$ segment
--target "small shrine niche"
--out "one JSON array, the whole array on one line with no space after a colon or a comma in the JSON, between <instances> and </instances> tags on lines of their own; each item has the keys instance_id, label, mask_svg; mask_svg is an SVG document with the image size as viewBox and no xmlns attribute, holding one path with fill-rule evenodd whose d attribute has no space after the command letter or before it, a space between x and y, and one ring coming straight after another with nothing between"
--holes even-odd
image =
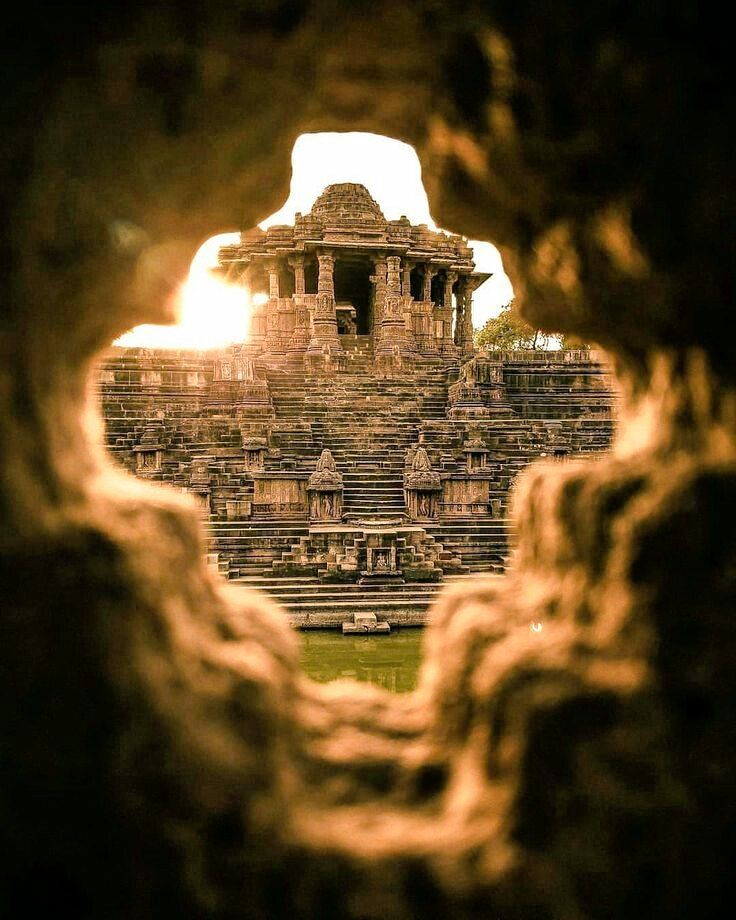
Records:
<instances>
[{"instance_id":1,"label":"small shrine niche","mask_svg":"<svg viewBox=\"0 0 736 920\"><path fill-rule=\"evenodd\" d=\"M194 495L198 502L202 516L206 519L209 518L210 508L211 484L211 474L209 466L209 458L205 457L199 457L192 460L190 469L189 492Z\"/></svg>"},{"instance_id":2,"label":"small shrine niche","mask_svg":"<svg viewBox=\"0 0 736 920\"><path fill-rule=\"evenodd\" d=\"M235 380L253 383L257 379L255 371L255 366L253 361L250 357L240 354L234 357L233 364L233 376Z\"/></svg>"},{"instance_id":3,"label":"small shrine niche","mask_svg":"<svg viewBox=\"0 0 736 920\"><path fill-rule=\"evenodd\" d=\"M546 453L554 459L559 460L564 460L569 453L569 442L562 423L558 421L550 421L545 423L547 447Z\"/></svg>"},{"instance_id":4,"label":"small shrine niche","mask_svg":"<svg viewBox=\"0 0 736 920\"><path fill-rule=\"evenodd\" d=\"M138 444L134 449L136 460L136 471L139 475L151 476L161 472L164 448L162 433L156 426L147 426Z\"/></svg>"},{"instance_id":5,"label":"small shrine niche","mask_svg":"<svg viewBox=\"0 0 736 920\"><path fill-rule=\"evenodd\" d=\"M373 571L394 571L396 567L395 564L395 547L368 547L368 568Z\"/></svg>"},{"instance_id":6,"label":"small shrine niche","mask_svg":"<svg viewBox=\"0 0 736 920\"><path fill-rule=\"evenodd\" d=\"M418 446L412 460L410 469L405 473L405 494L408 513L412 521L429 521L438 519L439 495L442 489L440 475L432 469L428 454L424 447Z\"/></svg>"},{"instance_id":7,"label":"small shrine niche","mask_svg":"<svg viewBox=\"0 0 736 920\"><path fill-rule=\"evenodd\" d=\"M311 521L317 523L339 523L342 519L342 503L343 481L330 450L324 449L317 463L315 471L310 476L307 487L309 499L309 512Z\"/></svg>"},{"instance_id":8,"label":"small shrine niche","mask_svg":"<svg viewBox=\"0 0 736 920\"><path fill-rule=\"evenodd\" d=\"M478 437L468 438L463 447L466 459L466 470L469 474L485 472L488 466L488 450L484 442Z\"/></svg>"},{"instance_id":9,"label":"small shrine niche","mask_svg":"<svg viewBox=\"0 0 736 920\"><path fill-rule=\"evenodd\" d=\"M360 582L364 583L369 580L379 583L381 579L394 580L401 579L402 573L397 564L396 533L381 534L372 535L367 538L366 555L366 568L361 572L362 578Z\"/></svg>"},{"instance_id":10,"label":"small shrine niche","mask_svg":"<svg viewBox=\"0 0 736 920\"><path fill-rule=\"evenodd\" d=\"M267 448L267 440L264 438L251 438L243 440L244 462L244 469L247 471L255 471L264 469L265 463L265 456Z\"/></svg>"},{"instance_id":11,"label":"small shrine niche","mask_svg":"<svg viewBox=\"0 0 736 920\"><path fill-rule=\"evenodd\" d=\"M234 378L233 367L233 360L231 356L219 355L215 358L213 365L213 382L229 382Z\"/></svg>"}]
</instances>

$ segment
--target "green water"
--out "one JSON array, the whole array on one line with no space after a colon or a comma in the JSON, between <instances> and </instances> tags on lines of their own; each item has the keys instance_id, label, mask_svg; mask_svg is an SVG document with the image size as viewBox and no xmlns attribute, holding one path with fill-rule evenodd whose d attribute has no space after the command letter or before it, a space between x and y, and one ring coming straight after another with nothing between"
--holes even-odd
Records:
<instances>
[{"instance_id":1,"label":"green water","mask_svg":"<svg viewBox=\"0 0 736 920\"><path fill-rule=\"evenodd\" d=\"M406 692L415 689L421 656L421 640L423 629L406 628L393 631L390 635L346 636L336 630L311 630L299 632L302 643L301 661L305 671L314 681L327 682L340 678L351 678L356 680L372 682L394 692Z\"/></svg>"}]
</instances>

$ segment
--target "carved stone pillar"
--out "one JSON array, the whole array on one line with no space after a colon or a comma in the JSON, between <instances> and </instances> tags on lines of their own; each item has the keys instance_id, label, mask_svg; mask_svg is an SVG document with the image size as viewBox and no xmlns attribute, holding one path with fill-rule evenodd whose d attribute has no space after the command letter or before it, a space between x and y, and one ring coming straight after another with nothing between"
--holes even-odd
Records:
<instances>
[{"instance_id":1,"label":"carved stone pillar","mask_svg":"<svg viewBox=\"0 0 736 920\"><path fill-rule=\"evenodd\" d=\"M380 330L375 352L379 365L386 369L390 367L395 370L401 367L403 358L408 357L413 351L406 326L401 295L400 276L401 260L399 256L387 256L386 297L380 324Z\"/></svg>"},{"instance_id":2,"label":"carved stone pillar","mask_svg":"<svg viewBox=\"0 0 736 920\"><path fill-rule=\"evenodd\" d=\"M209 458L200 457L192 459L190 469L189 492L194 495L198 505L200 515L205 521L209 519L211 508L211 492L212 478L209 466Z\"/></svg>"},{"instance_id":3,"label":"carved stone pillar","mask_svg":"<svg viewBox=\"0 0 736 920\"><path fill-rule=\"evenodd\" d=\"M372 332L376 340L380 333L380 326L386 295L386 285L387 265L385 256L379 256L374 259L374 274L369 278L373 285L373 325Z\"/></svg>"},{"instance_id":4,"label":"carved stone pillar","mask_svg":"<svg viewBox=\"0 0 736 920\"><path fill-rule=\"evenodd\" d=\"M269 300L278 300L280 293L279 270L278 262L274 260L267 264L267 269L269 277Z\"/></svg>"},{"instance_id":5,"label":"carved stone pillar","mask_svg":"<svg viewBox=\"0 0 736 920\"><path fill-rule=\"evenodd\" d=\"M401 272L401 258L398 256L388 256L386 260L387 266L387 276L386 289L387 297L400 296L401 292L400 280Z\"/></svg>"},{"instance_id":6,"label":"carved stone pillar","mask_svg":"<svg viewBox=\"0 0 736 920\"><path fill-rule=\"evenodd\" d=\"M308 310L304 302L305 287L304 260L304 255L296 255L289 258L289 264L294 272L294 292L295 326L288 347L289 352L298 355L303 355L309 345L310 337L309 338Z\"/></svg>"},{"instance_id":7,"label":"carved stone pillar","mask_svg":"<svg viewBox=\"0 0 736 920\"><path fill-rule=\"evenodd\" d=\"M474 292L482 281L471 276L467 276L463 279L462 290L462 300L463 306L462 315L458 320L459 329L458 344L460 347L463 355L471 355L475 352L474 340L474 333L472 309L472 297Z\"/></svg>"},{"instance_id":8,"label":"carved stone pillar","mask_svg":"<svg viewBox=\"0 0 736 920\"><path fill-rule=\"evenodd\" d=\"M296 297L301 297L305 294L304 255L295 255L288 259L289 264L294 272L294 291Z\"/></svg>"},{"instance_id":9,"label":"carved stone pillar","mask_svg":"<svg viewBox=\"0 0 736 920\"><path fill-rule=\"evenodd\" d=\"M413 308L414 302L411 291L411 272L416 263L405 259L401 271L401 280L402 302L406 331L406 336L409 348L412 353L417 353L419 343L422 341L421 330L417 329L414 321Z\"/></svg>"},{"instance_id":10,"label":"carved stone pillar","mask_svg":"<svg viewBox=\"0 0 736 920\"><path fill-rule=\"evenodd\" d=\"M442 324L441 334L439 344L440 350L443 355L457 355L457 349L453 341L453 317L452 294L453 285L458 280L458 273L453 271L448 271L445 276L442 308L438 312L439 316L439 320Z\"/></svg>"},{"instance_id":11,"label":"carved stone pillar","mask_svg":"<svg viewBox=\"0 0 736 920\"><path fill-rule=\"evenodd\" d=\"M318 255L319 270L318 275L318 294L327 295L334 302L334 267L335 261L334 254L328 250Z\"/></svg>"},{"instance_id":12,"label":"carved stone pillar","mask_svg":"<svg viewBox=\"0 0 736 920\"><path fill-rule=\"evenodd\" d=\"M422 292L421 299L417 313L419 326L418 333L418 344L422 354L436 355L438 351L438 338L436 334L435 325L434 305L432 301L432 281L438 270L425 263L422 284Z\"/></svg>"},{"instance_id":13,"label":"carved stone pillar","mask_svg":"<svg viewBox=\"0 0 736 920\"><path fill-rule=\"evenodd\" d=\"M276 259L269 261L266 266L269 278L269 299L266 310L266 351L272 354L284 353L285 348L280 328L279 313L279 298L280 294L279 273L279 265Z\"/></svg>"},{"instance_id":14,"label":"carved stone pillar","mask_svg":"<svg viewBox=\"0 0 736 920\"><path fill-rule=\"evenodd\" d=\"M334 254L328 250L318 254L319 269L318 280L318 287L313 318L313 333L306 356L308 364L333 367L335 360L344 354L339 338L336 318L333 274L334 270Z\"/></svg>"},{"instance_id":15,"label":"carved stone pillar","mask_svg":"<svg viewBox=\"0 0 736 920\"><path fill-rule=\"evenodd\" d=\"M256 264L251 264L246 271L242 280L249 289L251 294L249 330L248 335L243 345L244 352L254 356L261 354L265 348L267 321L267 303L253 302L252 283L254 279L252 275Z\"/></svg>"},{"instance_id":16,"label":"carved stone pillar","mask_svg":"<svg viewBox=\"0 0 736 920\"><path fill-rule=\"evenodd\" d=\"M456 346L461 347L463 329L465 305L465 283L463 277L459 280L456 298L455 321L453 339Z\"/></svg>"},{"instance_id":17,"label":"carved stone pillar","mask_svg":"<svg viewBox=\"0 0 736 920\"><path fill-rule=\"evenodd\" d=\"M411 272L414 266L413 262L406 260L401 270L401 292L404 297L411 297Z\"/></svg>"},{"instance_id":18,"label":"carved stone pillar","mask_svg":"<svg viewBox=\"0 0 736 920\"><path fill-rule=\"evenodd\" d=\"M443 306L447 308L452 306L452 295L454 283L458 280L458 272L448 271L445 274L443 293Z\"/></svg>"},{"instance_id":19,"label":"carved stone pillar","mask_svg":"<svg viewBox=\"0 0 736 920\"><path fill-rule=\"evenodd\" d=\"M423 280L423 288L422 299L428 302L432 302L431 291L432 279L436 276L437 270L428 265L425 268Z\"/></svg>"}]
</instances>

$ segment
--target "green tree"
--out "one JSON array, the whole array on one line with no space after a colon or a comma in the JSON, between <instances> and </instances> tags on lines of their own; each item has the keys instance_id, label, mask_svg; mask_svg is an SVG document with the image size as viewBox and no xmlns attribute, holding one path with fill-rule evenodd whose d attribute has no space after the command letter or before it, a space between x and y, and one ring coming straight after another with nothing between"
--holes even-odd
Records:
<instances>
[{"instance_id":1,"label":"green tree","mask_svg":"<svg viewBox=\"0 0 736 920\"><path fill-rule=\"evenodd\" d=\"M535 329L513 311L510 303L503 307L499 315L488 320L481 329L476 332L475 337L476 346L483 349L496 350L509 350L543 348L548 348L550 336Z\"/></svg>"}]
</instances>

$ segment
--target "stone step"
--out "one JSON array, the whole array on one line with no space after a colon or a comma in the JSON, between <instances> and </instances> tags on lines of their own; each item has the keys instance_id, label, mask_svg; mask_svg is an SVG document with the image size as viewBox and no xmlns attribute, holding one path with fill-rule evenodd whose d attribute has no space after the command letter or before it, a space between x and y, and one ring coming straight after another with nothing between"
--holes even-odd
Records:
<instances>
[{"instance_id":1,"label":"stone step","mask_svg":"<svg viewBox=\"0 0 736 920\"><path fill-rule=\"evenodd\" d=\"M475 526L469 525L464 529L456 529L452 524L424 525L427 532L447 540L459 540L464 541L476 539L484 539L499 536L505 537L508 533L508 527L505 522L499 520L497 524L491 523L484 524L480 523Z\"/></svg>"},{"instance_id":2,"label":"stone step","mask_svg":"<svg viewBox=\"0 0 736 920\"><path fill-rule=\"evenodd\" d=\"M230 567L230 580L234 581L244 577L249 577L253 576L262 577L267 577L269 573L273 571L272 566L268 565L240 564L239 565Z\"/></svg>"},{"instance_id":3,"label":"stone step","mask_svg":"<svg viewBox=\"0 0 736 920\"><path fill-rule=\"evenodd\" d=\"M354 599L361 600L367 600L376 597L382 601L387 600L400 600L409 597L418 601L431 601L437 592L437 587L427 588L418 588L414 585L397 586L377 585L373 591L368 593L356 585L350 585L328 586L333 590L326 590L327 586L320 586L319 590L302 591L278 589L267 585L260 585L259 590L265 591L273 598L277 600L285 606L293 607L316 602L330 602L337 601L349 603ZM355 590L344 590L349 587ZM385 590L379 592L380 587ZM240 581L234 581L235 585Z\"/></svg>"},{"instance_id":4,"label":"stone step","mask_svg":"<svg viewBox=\"0 0 736 920\"><path fill-rule=\"evenodd\" d=\"M466 573L464 574L460 574L446 575L443 580L443 584L464 583L471 582L478 579L473 573ZM505 577L499 573L491 573L489 577L493 579L499 579Z\"/></svg>"},{"instance_id":5,"label":"stone step","mask_svg":"<svg viewBox=\"0 0 736 920\"><path fill-rule=\"evenodd\" d=\"M405 512L406 508L403 497L397 497L393 499L388 498L371 500L361 493L356 491L355 496L348 493L344 493L343 498L343 509L346 511L382 511Z\"/></svg>"},{"instance_id":6,"label":"stone step","mask_svg":"<svg viewBox=\"0 0 736 920\"><path fill-rule=\"evenodd\" d=\"M342 631L344 635L358 634L385 634L390 633L390 624L385 621L379 622L374 612L355 612L350 620L343 622L342 627Z\"/></svg>"},{"instance_id":7,"label":"stone step","mask_svg":"<svg viewBox=\"0 0 736 920\"><path fill-rule=\"evenodd\" d=\"M291 612L341 611L372 610L377 611L395 609L408 609L425 611L436 595L436 591L429 599L426 595L419 596L409 595L398 597L358 596L343 600L331 600L323 598L302 603L296 602L282 603L281 605Z\"/></svg>"},{"instance_id":8,"label":"stone step","mask_svg":"<svg viewBox=\"0 0 736 920\"><path fill-rule=\"evenodd\" d=\"M299 590L303 588L309 589L322 584L317 577L305 576L275 576L247 575L231 579L231 583L241 586L250 587L256 589L276 592L280 591Z\"/></svg>"},{"instance_id":9,"label":"stone step","mask_svg":"<svg viewBox=\"0 0 736 920\"><path fill-rule=\"evenodd\" d=\"M227 529L218 523L210 526L210 531L208 535L210 541L224 541L256 539L271 539L283 541L296 541L302 536L306 536L308 532L306 521L301 528L289 530L277 530L271 523L265 522L262 529L255 525L251 528Z\"/></svg>"},{"instance_id":10,"label":"stone step","mask_svg":"<svg viewBox=\"0 0 736 920\"><path fill-rule=\"evenodd\" d=\"M374 492L357 486L352 489L348 488L344 488L344 499L353 503L374 504L378 506L392 505L398 503L404 506L404 498L403 489L391 490L383 490L379 492Z\"/></svg>"},{"instance_id":11,"label":"stone step","mask_svg":"<svg viewBox=\"0 0 736 920\"><path fill-rule=\"evenodd\" d=\"M362 477L348 477L343 473L343 484L345 489L359 489L374 496L379 497L382 495L394 495L398 493L403 493L403 481L398 479L396 483L386 484L386 479L375 481L366 480Z\"/></svg>"}]
</instances>

